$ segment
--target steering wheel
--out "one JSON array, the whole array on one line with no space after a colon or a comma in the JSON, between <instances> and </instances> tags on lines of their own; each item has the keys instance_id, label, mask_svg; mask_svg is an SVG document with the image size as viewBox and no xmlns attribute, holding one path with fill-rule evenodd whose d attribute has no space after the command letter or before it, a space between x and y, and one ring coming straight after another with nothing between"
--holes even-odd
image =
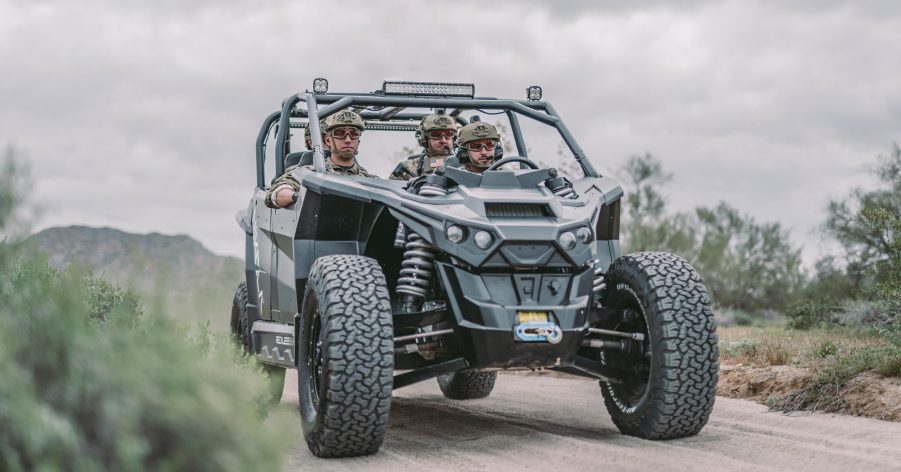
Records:
<instances>
[{"instance_id":1,"label":"steering wheel","mask_svg":"<svg viewBox=\"0 0 901 472\"><path fill-rule=\"evenodd\" d=\"M493 171L500 167L504 165L512 162L516 162L524 164L532 169L539 169L538 165L530 159L524 157L516 156L511 157L507 157L495 162L486 170Z\"/></svg>"}]
</instances>

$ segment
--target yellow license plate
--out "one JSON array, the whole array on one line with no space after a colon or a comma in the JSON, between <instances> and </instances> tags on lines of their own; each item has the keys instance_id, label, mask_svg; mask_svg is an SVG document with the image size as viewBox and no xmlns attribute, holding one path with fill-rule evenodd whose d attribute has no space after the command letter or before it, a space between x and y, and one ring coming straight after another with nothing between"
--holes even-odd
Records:
<instances>
[{"instance_id":1,"label":"yellow license plate","mask_svg":"<svg viewBox=\"0 0 901 472\"><path fill-rule=\"evenodd\" d=\"M518 311L516 317L516 324L521 324L529 322L546 322L550 319L547 312L529 311Z\"/></svg>"}]
</instances>

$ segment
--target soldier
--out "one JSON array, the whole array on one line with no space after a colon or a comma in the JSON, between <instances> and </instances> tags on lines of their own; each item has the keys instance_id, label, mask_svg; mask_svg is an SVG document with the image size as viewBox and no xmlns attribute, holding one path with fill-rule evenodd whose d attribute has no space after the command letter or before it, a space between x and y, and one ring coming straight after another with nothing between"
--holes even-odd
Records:
<instances>
[{"instance_id":1,"label":"soldier","mask_svg":"<svg viewBox=\"0 0 901 472\"><path fill-rule=\"evenodd\" d=\"M479 121L474 121L461 128L457 142L457 156L462 167L468 171L481 174L494 162L503 156L503 149L497 129L491 124Z\"/></svg>"},{"instance_id":2,"label":"soldier","mask_svg":"<svg viewBox=\"0 0 901 472\"><path fill-rule=\"evenodd\" d=\"M311 127L308 123L305 127L304 136L304 141L306 150L313 150L311 131ZM320 131L324 133L325 131L327 125L325 120L320 120ZM324 134L322 136L324 141L326 135Z\"/></svg>"},{"instance_id":3,"label":"soldier","mask_svg":"<svg viewBox=\"0 0 901 472\"><path fill-rule=\"evenodd\" d=\"M355 159L359 147L361 134L365 128L365 123L360 115L350 110L343 110L327 118L323 129L325 146L332 152L326 159L326 171L346 175L355 176L372 177ZM272 208L283 208L296 202L300 184L290 173L298 166L292 166L274 182L265 199L266 205Z\"/></svg>"},{"instance_id":4,"label":"soldier","mask_svg":"<svg viewBox=\"0 0 901 472\"><path fill-rule=\"evenodd\" d=\"M428 115L421 120L416 136L418 143L423 149L423 153L411 156L399 164L389 178L397 180L404 180L421 175L431 173L438 167L444 164L444 159L451 154L454 139L456 135L456 126L453 118L442 113Z\"/></svg>"}]
</instances>

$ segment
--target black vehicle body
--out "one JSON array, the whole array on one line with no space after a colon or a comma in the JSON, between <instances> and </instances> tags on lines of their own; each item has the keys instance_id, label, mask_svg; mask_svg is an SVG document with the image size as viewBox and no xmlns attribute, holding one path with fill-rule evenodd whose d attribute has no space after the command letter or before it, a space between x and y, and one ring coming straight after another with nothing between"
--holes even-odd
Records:
<instances>
[{"instance_id":1,"label":"black vehicle body","mask_svg":"<svg viewBox=\"0 0 901 472\"><path fill-rule=\"evenodd\" d=\"M365 256L378 262L390 297L394 360L393 389L455 371L480 372L505 369L550 369L597 378L605 385L626 382L636 375L625 365L630 358L652 364L648 321L629 324L636 309L647 309L641 301L618 306L603 303L607 272L620 257L619 232L621 188L617 180L597 174L553 107L545 101L403 95L376 93L302 93L284 99L282 109L266 118L257 138L257 183L250 205L236 216L246 235L246 323L250 332L250 349L261 363L284 368L297 368L305 293L314 263L321 258L339 255ZM414 131L420 118L440 108L465 125L464 111L501 112L508 118L516 149L507 152L517 157L503 162L522 163L520 170L490 170L481 175L445 166L432 177L421 177L410 182L344 176L325 172L319 121L347 107L355 107L367 122L367 130ZM290 149L290 129L310 125L313 138L312 165L293 169L293 174L302 184L297 203L281 210L266 207L267 177L264 173L267 143L274 130L276 174L280 174ZM585 175L570 182L553 169L540 169L529 160L518 119L523 117L556 128ZM402 271L413 267L419 289L412 300ZM488 232L491 243L481 248L475 242L477 232ZM463 241L449 240L451 225L463 228Z\"/></svg>"}]
</instances>

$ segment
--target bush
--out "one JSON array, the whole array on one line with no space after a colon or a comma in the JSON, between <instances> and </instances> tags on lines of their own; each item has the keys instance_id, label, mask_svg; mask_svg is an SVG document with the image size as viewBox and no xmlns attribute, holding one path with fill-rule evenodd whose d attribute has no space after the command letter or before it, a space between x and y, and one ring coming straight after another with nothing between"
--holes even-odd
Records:
<instances>
[{"instance_id":1,"label":"bush","mask_svg":"<svg viewBox=\"0 0 901 472\"><path fill-rule=\"evenodd\" d=\"M868 346L867 347L851 351L847 355L836 357L834 362L828 364L818 371L816 376L812 383L806 387L776 400L769 405L772 410L782 411L786 413L803 410L810 410L832 412L842 411L846 406L841 394L848 382L857 375L866 371L875 370L884 376L898 376L901 372L901 348L892 345Z\"/></svg>"},{"instance_id":2,"label":"bush","mask_svg":"<svg viewBox=\"0 0 901 472\"><path fill-rule=\"evenodd\" d=\"M755 341L747 339L741 339L736 341L725 343L721 348L725 358L733 358L752 359L757 356L758 345Z\"/></svg>"},{"instance_id":3,"label":"bush","mask_svg":"<svg viewBox=\"0 0 901 472\"><path fill-rule=\"evenodd\" d=\"M834 355L838 352L838 346L831 340L824 340L815 349L814 353L817 357L824 358Z\"/></svg>"},{"instance_id":4,"label":"bush","mask_svg":"<svg viewBox=\"0 0 901 472\"><path fill-rule=\"evenodd\" d=\"M826 327L832 325L838 325L838 315L841 311L841 306L834 300L828 297L814 300L804 300L794 303L787 309L785 314L788 319L787 327L794 329L804 330L821 327Z\"/></svg>"},{"instance_id":5,"label":"bush","mask_svg":"<svg viewBox=\"0 0 901 472\"><path fill-rule=\"evenodd\" d=\"M884 377L901 377L901 352L897 351L890 353L881 359L877 364L875 370Z\"/></svg>"},{"instance_id":6,"label":"bush","mask_svg":"<svg viewBox=\"0 0 901 472\"><path fill-rule=\"evenodd\" d=\"M884 301L876 300L848 300L843 303L840 311L837 315L837 323L844 325L864 328L871 327L880 327L889 326L894 323L898 316L897 312L893 311L890 305Z\"/></svg>"},{"instance_id":7,"label":"bush","mask_svg":"<svg viewBox=\"0 0 901 472\"><path fill-rule=\"evenodd\" d=\"M58 272L32 257L16 257L10 247L0 247L0 379L0 470L224 470L275 469L281 465L275 439L263 429L258 407L266 398L260 374L225 339L189 338L185 330L163 319L145 317L135 295L77 270Z\"/></svg>"}]
</instances>

